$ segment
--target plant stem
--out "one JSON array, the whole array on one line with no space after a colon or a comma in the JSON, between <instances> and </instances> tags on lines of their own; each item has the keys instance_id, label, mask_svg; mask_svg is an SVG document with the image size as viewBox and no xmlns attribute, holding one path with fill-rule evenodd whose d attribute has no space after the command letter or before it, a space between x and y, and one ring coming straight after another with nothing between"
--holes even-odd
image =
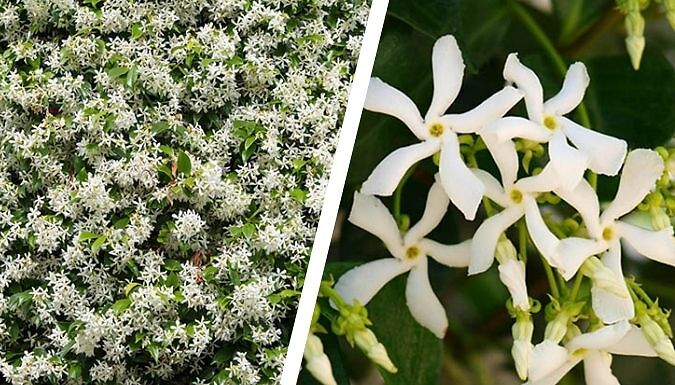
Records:
<instances>
[{"instance_id":1,"label":"plant stem","mask_svg":"<svg viewBox=\"0 0 675 385\"><path fill-rule=\"evenodd\" d=\"M628 285L647 305L652 306L654 305L654 302L644 290L641 286L632 280L627 280Z\"/></svg>"},{"instance_id":2,"label":"plant stem","mask_svg":"<svg viewBox=\"0 0 675 385\"><path fill-rule=\"evenodd\" d=\"M527 263L527 249L528 233L526 227L525 221L521 220L518 225L519 241L519 258L523 263Z\"/></svg>"},{"instance_id":3,"label":"plant stem","mask_svg":"<svg viewBox=\"0 0 675 385\"><path fill-rule=\"evenodd\" d=\"M576 299L581 286L582 280L583 282L584 275L580 273L577 273L570 296L571 301L575 301Z\"/></svg>"},{"instance_id":4,"label":"plant stem","mask_svg":"<svg viewBox=\"0 0 675 385\"><path fill-rule=\"evenodd\" d=\"M345 306L345 303L341 296L332 288L328 282L322 281L320 285L320 293L332 300L339 309Z\"/></svg>"},{"instance_id":5,"label":"plant stem","mask_svg":"<svg viewBox=\"0 0 675 385\"><path fill-rule=\"evenodd\" d=\"M560 298L560 294L554 274L553 270L544 257L541 253L538 253L545 271L546 276L550 287L552 296L556 299Z\"/></svg>"},{"instance_id":6,"label":"plant stem","mask_svg":"<svg viewBox=\"0 0 675 385\"><path fill-rule=\"evenodd\" d=\"M393 195L393 214L398 226L401 224L401 198L403 189L407 181L413 173L419 163L415 163L414 165L409 168L400 181Z\"/></svg>"}]
</instances>

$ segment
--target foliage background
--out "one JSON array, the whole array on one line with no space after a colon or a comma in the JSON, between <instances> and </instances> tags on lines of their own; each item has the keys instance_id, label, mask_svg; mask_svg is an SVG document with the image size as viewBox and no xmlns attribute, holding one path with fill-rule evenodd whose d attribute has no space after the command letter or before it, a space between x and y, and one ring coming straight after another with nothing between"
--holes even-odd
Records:
<instances>
[{"instance_id":1,"label":"foliage background","mask_svg":"<svg viewBox=\"0 0 675 385\"><path fill-rule=\"evenodd\" d=\"M499 281L496 266L483 274L467 279L465 269L449 269L430 261L430 278L435 291L446 308L450 327L444 340L439 340L412 319L405 304L405 274L389 283L367 306L375 333L386 347L399 370L397 374L377 373L360 354L332 336L321 335L333 365L336 378L341 385L352 383L375 384L383 382L396 385L471 384L519 384L509 353L512 322L504 306L509 294ZM675 36L658 6L654 5L645 12L647 45L640 71L634 71L624 47L623 17L612 0L554 0L550 15L525 5L525 10L533 17L568 64L581 59L588 67L591 83L584 99L593 129L628 140L629 148L656 147L672 140L675 123ZM435 39L449 32L457 38L467 66L462 90L449 112L461 112L471 109L503 86L502 69L507 53L517 52L524 63L534 69L541 79L546 99L559 91L562 77L538 42L516 14L514 1L490 0L433 0L425 1L391 0L378 51L373 74L409 95L424 113L432 96L431 51ZM354 264L389 256L379 239L346 221L353 193L381 160L394 149L417 142L415 138L401 122L389 116L364 111L355 145L325 277L336 277ZM623 385L634 385L675 383L675 369L661 360L630 357L615 357L613 369ZM675 268L624 256L624 273L639 277L648 292L659 297L664 308L672 308L675 301L675 289L672 284ZM421 216L428 188L433 182L434 164L428 159L420 163L402 194L402 213L410 215L412 224ZM471 236L482 219L469 224L451 204L449 214L430 237L445 243L459 242ZM531 296L545 302L548 286L541 267L536 262L528 264L528 286ZM600 177L598 184L601 201L613 197L619 179ZM584 384L582 364L560 383L564 385ZM543 332L543 316L540 312L535 318L535 342L541 341ZM489 170L490 158L484 151L478 162ZM299 384L315 384L306 373L302 373ZM510 114L525 116L522 102Z\"/></svg>"}]
</instances>

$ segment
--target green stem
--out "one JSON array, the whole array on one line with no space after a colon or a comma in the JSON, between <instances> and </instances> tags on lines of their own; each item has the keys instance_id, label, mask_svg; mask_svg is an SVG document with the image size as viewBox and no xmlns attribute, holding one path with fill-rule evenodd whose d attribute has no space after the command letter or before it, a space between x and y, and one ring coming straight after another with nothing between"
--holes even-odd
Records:
<instances>
[{"instance_id":1,"label":"green stem","mask_svg":"<svg viewBox=\"0 0 675 385\"><path fill-rule=\"evenodd\" d=\"M627 280L628 285L644 302L648 304L646 305L653 306L654 302L644 290L641 286L632 280Z\"/></svg>"},{"instance_id":2,"label":"green stem","mask_svg":"<svg viewBox=\"0 0 675 385\"><path fill-rule=\"evenodd\" d=\"M528 233L526 228L526 224L524 220L520 220L518 224L519 244L519 258L523 263L527 263L527 249Z\"/></svg>"},{"instance_id":3,"label":"green stem","mask_svg":"<svg viewBox=\"0 0 675 385\"><path fill-rule=\"evenodd\" d=\"M575 301L576 299L582 283L584 276L583 274L578 273L576 276L570 296L571 301Z\"/></svg>"},{"instance_id":4,"label":"green stem","mask_svg":"<svg viewBox=\"0 0 675 385\"><path fill-rule=\"evenodd\" d=\"M538 253L545 271L546 276L550 287L552 296L556 299L560 298L560 294L554 274L553 270L544 257L541 253Z\"/></svg>"},{"instance_id":5,"label":"green stem","mask_svg":"<svg viewBox=\"0 0 675 385\"><path fill-rule=\"evenodd\" d=\"M401 198L403 189L406 183L413 173L419 163L416 163L412 166L411 166L401 179L393 195L393 214L396 221L399 226L401 223Z\"/></svg>"},{"instance_id":6,"label":"green stem","mask_svg":"<svg viewBox=\"0 0 675 385\"><path fill-rule=\"evenodd\" d=\"M320 293L325 296L332 300L337 307L340 308L344 307L346 305L344 301L340 295L333 289L327 281L322 281L320 285Z\"/></svg>"}]
</instances>

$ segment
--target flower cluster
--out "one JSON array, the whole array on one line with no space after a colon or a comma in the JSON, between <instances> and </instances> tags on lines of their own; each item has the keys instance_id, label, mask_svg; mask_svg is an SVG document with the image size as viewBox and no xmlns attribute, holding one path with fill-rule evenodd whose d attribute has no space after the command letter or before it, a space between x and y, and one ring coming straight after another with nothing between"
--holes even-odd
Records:
<instances>
[{"instance_id":1,"label":"flower cluster","mask_svg":"<svg viewBox=\"0 0 675 385\"><path fill-rule=\"evenodd\" d=\"M380 162L355 195L348 221L380 238L393 258L378 259L347 271L334 286L346 303L366 305L388 281L409 271L405 293L410 314L424 327L443 339L448 325L444 307L434 293L428 279L428 257L449 267L468 267L469 276L486 271L497 259L500 278L512 296L507 306L514 319L512 353L519 377L531 385L556 384L577 362L585 361L588 384L618 383L610 371L610 354L658 356L675 365L675 357L667 315L633 279L625 279L621 266L621 239L643 256L675 267L675 239L672 225L673 155L664 150L634 149L628 153L626 141L590 130L565 116L580 104L590 80L582 62L570 65L559 93L545 101L542 86L536 74L510 53L502 73L508 85L469 112L446 114L462 85L464 63L454 37L445 35L434 44L432 57L434 93L430 108L423 118L410 98L377 78L372 78L364 108L398 117L421 142L394 151ZM429 191L422 217L412 228L404 218L393 216L377 196L389 196L400 187L402 178L415 163L431 156L439 170ZM531 317L542 305L528 295L525 270L529 250L540 254L551 286L551 302L545 307L547 324L542 343L532 344L534 325ZM482 201L486 216L471 239L451 246L426 238L441 222L451 201L468 220L474 220ZM614 200L601 212L595 186L597 174L612 176L620 174L620 184ZM476 152L487 149L498 168L500 179L478 167ZM562 201L579 214L559 222L549 213ZM504 116L523 98L528 117ZM519 250L506 235L512 226L518 230ZM645 215L652 220L636 224L634 216ZM570 289L564 281L573 282Z\"/></svg>"},{"instance_id":2,"label":"flower cluster","mask_svg":"<svg viewBox=\"0 0 675 385\"><path fill-rule=\"evenodd\" d=\"M366 1L190 0L148 1L109 0L61 1L6 1L0 9L0 327L0 382L14 384L61 383L172 384L179 383L276 384L286 351L292 318L319 214L337 134L368 11Z\"/></svg>"}]
</instances>

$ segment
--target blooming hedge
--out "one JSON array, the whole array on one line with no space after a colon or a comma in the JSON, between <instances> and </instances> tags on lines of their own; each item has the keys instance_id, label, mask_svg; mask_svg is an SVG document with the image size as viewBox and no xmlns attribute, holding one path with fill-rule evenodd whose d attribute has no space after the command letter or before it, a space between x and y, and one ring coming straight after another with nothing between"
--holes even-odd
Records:
<instances>
[{"instance_id":1,"label":"blooming hedge","mask_svg":"<svg viewBox=\"0 0 675 385\"><path fill-rule=\"evenodd\" d=\"M0 5L0 306L0 381L13 384L50 383L180 384L187 383L275 384L285 353L292 317L318 216L337 131L368 10L365 2L243 0L137 1L115 0L27 0Z\"/></svg>"}]
</instances>

